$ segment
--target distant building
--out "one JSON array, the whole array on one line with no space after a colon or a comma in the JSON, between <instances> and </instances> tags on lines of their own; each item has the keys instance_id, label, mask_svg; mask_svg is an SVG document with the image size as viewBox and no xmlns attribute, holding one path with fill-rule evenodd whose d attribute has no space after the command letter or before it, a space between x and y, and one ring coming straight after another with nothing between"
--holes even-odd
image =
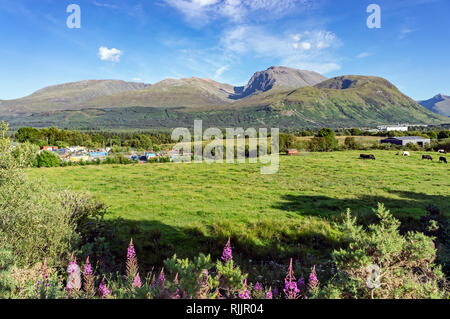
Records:
<instances>
[{"instance_id":1,"label":"distant building","mask_svg":"<svg viewBox=\"0 0 450 319\"><path fill-rule=\"evenodd\" d=\"M70 159L70 161L74 163L78 163L82 161L87 162L85 161L89 161L89 156L71 156Z\"/></svg>"},{"instance_id":2,"label":"distant building","mask_svg":"<svg viewBox=\"0 0 450 319\"><path fill-rule=\"evenodd\" d=\"M405 146L410 143L415 144L421 147L425 147L425 144L430 144L431 140L428 138L426 138L418 136L406 136L404 137L392 137L385 139L381 140L382 145L383 144L392 144L396 145Z\"/></svg>"},{"instance_id":3,"label":"distant building","mask_svg":"<svg viewBox=\"0 0 450 319\"><path fill-rule=\"evenodd\" d=\"M95 159L99 158L97 159L105 158L109 155L108 154L107 152L95 151L91 151L93 152L89 152L89 156L91 159Z\"/></svg>"},{"instance_id":4,"label":"distant building","mask_svg":"<svg viewBox=\"0 0 450 319\"><path fill-rule=\"evenodd\" d=\"M385 132L394 131L408 131L408 126L406 125L399 125L395 126L379 126L376 128L380 131L387 131Z\"/></svg>"}]
</instances>

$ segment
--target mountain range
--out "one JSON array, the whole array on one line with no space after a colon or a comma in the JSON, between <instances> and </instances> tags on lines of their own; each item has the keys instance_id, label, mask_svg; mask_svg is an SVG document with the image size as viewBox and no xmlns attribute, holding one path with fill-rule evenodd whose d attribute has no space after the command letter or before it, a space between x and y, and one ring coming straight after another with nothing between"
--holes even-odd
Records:
<instances>
[{"instance_id":1,"label":"mountain range","mask_svg":"<svg viewBox=\"0 0 450 319\"><path fill-rule=\"evenodd\" d=\"M284 67L272 67L264 71L256 72L245 86L239 87L201 78L167 79L152 85L148 84L110 80L92 80L62 84L42 89L26 97L14 100L0 101L0 117L10 122L13 127L24 126L44 127L52 125L68 128L104 129L111 128L169 128L181 126L191 127L195 119L203 119L207 125L220 127L237 126L251 127L272 126L289 129L308 127L363 127L402 122L430 124L437 124L448 122L448 118L430 111L399 91L396 87L387 80L377 77L348 75L329 79L315 72Z\"/></svg>"},{"instance_id":2,"label":"mountain range","mask_svg":"<svg viewBox=\"0 0 450 319\"><path fill-rule=\"evenodd\" d=\"M418 101L419 105L420 104L431 111L435 112L435 113L450 117L450 96L448 96L441 94L439 94L428 100Z\"/></svg>"}]
</instances>

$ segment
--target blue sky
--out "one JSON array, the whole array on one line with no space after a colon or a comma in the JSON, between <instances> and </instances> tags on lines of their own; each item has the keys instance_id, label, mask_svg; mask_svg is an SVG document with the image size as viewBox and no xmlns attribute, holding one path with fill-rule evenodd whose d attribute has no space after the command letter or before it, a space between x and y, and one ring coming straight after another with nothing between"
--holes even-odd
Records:
<instances>
[{"instance_id":1,"label":"blue sky","mask_svg":"<svg viewBox=\"0 0 450 319\"><path fill-rule=\"evenodd\" d=\"M244 85L254 72L276 65L280 65L316 71L330 77L347 74L373 75L385 77L414 99L427 99L438 93L450 94L450 1L446 0L340 0L157 0L151 1L121 0L1 0L0 5L0 99L10 99L25 96L45 86L88 79L116 79L154 83L165 78L204 77L236 85ZM71 4L78 4L81 9L81 29L69 29L66 25L68 14L65 9ZM370 14L365 10L373 2L381 7L381 29L369 29L365 23Z\"/></svg>"}]
</instances>

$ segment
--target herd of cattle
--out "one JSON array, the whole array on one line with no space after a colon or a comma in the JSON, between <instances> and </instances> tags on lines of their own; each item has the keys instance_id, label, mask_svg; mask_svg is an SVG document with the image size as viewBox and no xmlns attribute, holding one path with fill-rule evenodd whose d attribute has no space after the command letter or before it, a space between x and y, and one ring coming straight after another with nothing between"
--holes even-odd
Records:
<instances>
[{"instance_id":1,"label":"herd of cattle","mask_svg":"<svg viewBox=\"0 0 450 319\"><path fill-rule=\"evenodd\" d=\"M375 156L372 154L360 154L360 158L363 159L365 159L376 160ZM432 161L433 159L431 155L422 155L422 160L430 160ZM442 156L439 158L439 162L442 162L447 164L447 158ZM410 152L404 150L402 156L410 156ZM446 154L446 151L444 150L439 150L438 153L442 154ZM401 154L399 153L395 154L398 156Z\"/></svg>"}]
</instances>

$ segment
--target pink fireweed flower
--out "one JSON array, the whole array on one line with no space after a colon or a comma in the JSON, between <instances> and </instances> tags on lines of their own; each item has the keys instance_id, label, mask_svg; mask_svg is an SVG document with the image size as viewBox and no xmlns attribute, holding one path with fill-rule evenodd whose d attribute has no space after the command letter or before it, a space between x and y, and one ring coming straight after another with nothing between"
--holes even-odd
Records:
<instances>
[{"instance_id":1,"label":"pink fireweed flower","mask_svg":"<svg viewBox=\"0 0 450 319\"><path fill-rule=\"evenodd\" d=\"M165 282L164 268L162 268L160 275L158 277L158 284L159 286L163 286Z\"/></svg>"},{"instance_id":2,"label":"pink fireweed flower","mask_svg":"<svg viewBox=\"0 0 450 319\"><path fill-rule=\"evenodd\" d=\"M131 280L135 278L138 272L138 263L136 254L132 238L129 245L127 252L126 273L126 275L127 279Z\"/></svg>"},{"instance_id":3,"label":"pink fireweed flower","mask_svg":"<svg viewBox=\"0 0 450 319\"><path fill-rule=\"evenodd\" d=\"M313 268L313 269L309 277L309 279L308 284L310 289L312 290L316 289L319 285L320 283L317 276L315 268L315 264Z\"/></svg>"},{"instance_id":4,"label":"pink fireweed flower","mask_svg":"<svg viewBox=\"0 0 450 319\"><path fill-rule=\"evenodd\" d=\"M255 292L256 291L260 291L259 292L264 290L264 289L261 283L257 282L254 287Z\"/></svg>"},{"instance_id":5,"label":"pink fireweed flower","mask_svg":"<svg viewBox=\"0 0 450 319\"><path fill-rule=\"evenodd\" d=\"M84 266L84 275L87 276L91 275L93 274L92 267L89 260L89 255L86 260L86 262Z\"/></svg>"},{"instance_id":6,"label":"pink fireweed flower","mask_svg":"<svg viewBox=\"0 0 450 319\"><path fill-rule=\"evenodd\" d=\"M95 294L94 280L92 267L89 260L89 257L87 257L84 267L83 278L84 276L84 290L86 293L88 297L94 296Z\"/></svg>"},{"instance_id":7,"label":"pink fireweed flower","mask_svg":"<svg viewBox=\"0 0 450 319\"><path fill-rule=\"evenodd\" d=\"M273 299L272 288L269 288L269 289L266 294L266 299Z\"/></svg>"},{"instance_id":8,"label":"pink fireweed flower","mask_svg":"<svg viewBox=\"0 0 450 319\"><path fill-rule=\"evenodd\" d=\"M129 246L127 250L127 259L129 259L136 258L136 254L135 249L133 243L133 239L131 239L130 242Z\"/></svg>"},{"instance_id":9,"label":"pink fireweed flower","mask_svg":"<svg viewBox=\"0 0 450 319\"><path fill-rule=\"evenodd\" d=\"M77 263L75 257L74 259L74 254L72 254L71 259L67 268L67 271L69 275L68 278L66 286L66 290L68 291L75 290L79 290L81 287L81 272L80 268Z\"/></svg>"},{"instance_id":10,"label":"pink fireweed flower","mask_svg":"<svg viewBox=\"0 0 450 319\"><path fill-rule=\"evenodd\" d=\"M248 289L247 283L247 279L245 279L243 280L244 290L240 291L239 296L240 299L250 299L250 293Z\"/></svg>"},{"instance_id":11,"label":"pink fireweed flower","mask_svg":"<svg viewBox=\"0 0 450 319\"><path fill-rule=\"evenodd\" d=\"M106 285L105 280L104 278L103 278L99 286L98 292L99 292L100 297L104 298L108 298L109 294L110 296L110 291Z\"/></svg>"},{"instance_id":12,"label":"pink fireweed flower","mask_svg":"<svg viewBox=\"0 0 450 319\"><path fill-rule=\"evenodd\" d=\"M37 282L35 290L36 294L39 294L40 289L42 288L46 289L49 288L50 284L48 275L47 264L47 260L48 259L44 258L44 261L40 276Z\"/></svg>"},{"instance_id":13,"label":"pink fireweed flower","mask_svg":"<svg viewBox=\"0 0 450 319\"><path fill-rule=\"evenodd\" d=\"M230 238L229 238L227 243L223 250L223 253L221 258L224 262L228 262L228 261L232 260L233 256L232 258L231 240Z\"/></svg>"},{"instance_id":14,"label":"pink fireweed flower","mask_svg":"<svg viewBox=\"0 0 450 319\"><path fill-rule=\"evenodd\" d=\"M134 288L141 288L142 286L141 277L140 279L139 272L135 277L133 281L132 286Z\"/></svg>"},{"instance_id":15,"label":"pink fireweed flower","mask_svg":"<svg viewBox=\"0 0 450 319\"><path fill-rule=\"evenodd\" d=\"M73 254L72 253L71 259L68 266L67 270L69 273L73 273L77 271L79 267L78 266L76 262L76 259L75 259Z\"/></svg>"},{"instance_id":16,"label":"pink fireweed flower","mask_svg":"<svg viewBox=\"0 0 450 319\"><path fill-rule=\"evenodd\" d=\"M288 273L285 279L285 286L284 290L283 290L286 295L288 299L297 299L300 291L297 286L297 284L296 280L294 276L293 267L293 261L291 257Z\"/></svg>"},{"instance_id":17,"label":"pink fireweed flower","mask_svg":"<svg viewBox=\"0 0 450 319\"><path fill-rule=\"evenodd\" d=\"M152 289L155 289L156 287L156 279L154 274L153 274L150 286L151 286Z\"/></svg>"}]
</instances>

